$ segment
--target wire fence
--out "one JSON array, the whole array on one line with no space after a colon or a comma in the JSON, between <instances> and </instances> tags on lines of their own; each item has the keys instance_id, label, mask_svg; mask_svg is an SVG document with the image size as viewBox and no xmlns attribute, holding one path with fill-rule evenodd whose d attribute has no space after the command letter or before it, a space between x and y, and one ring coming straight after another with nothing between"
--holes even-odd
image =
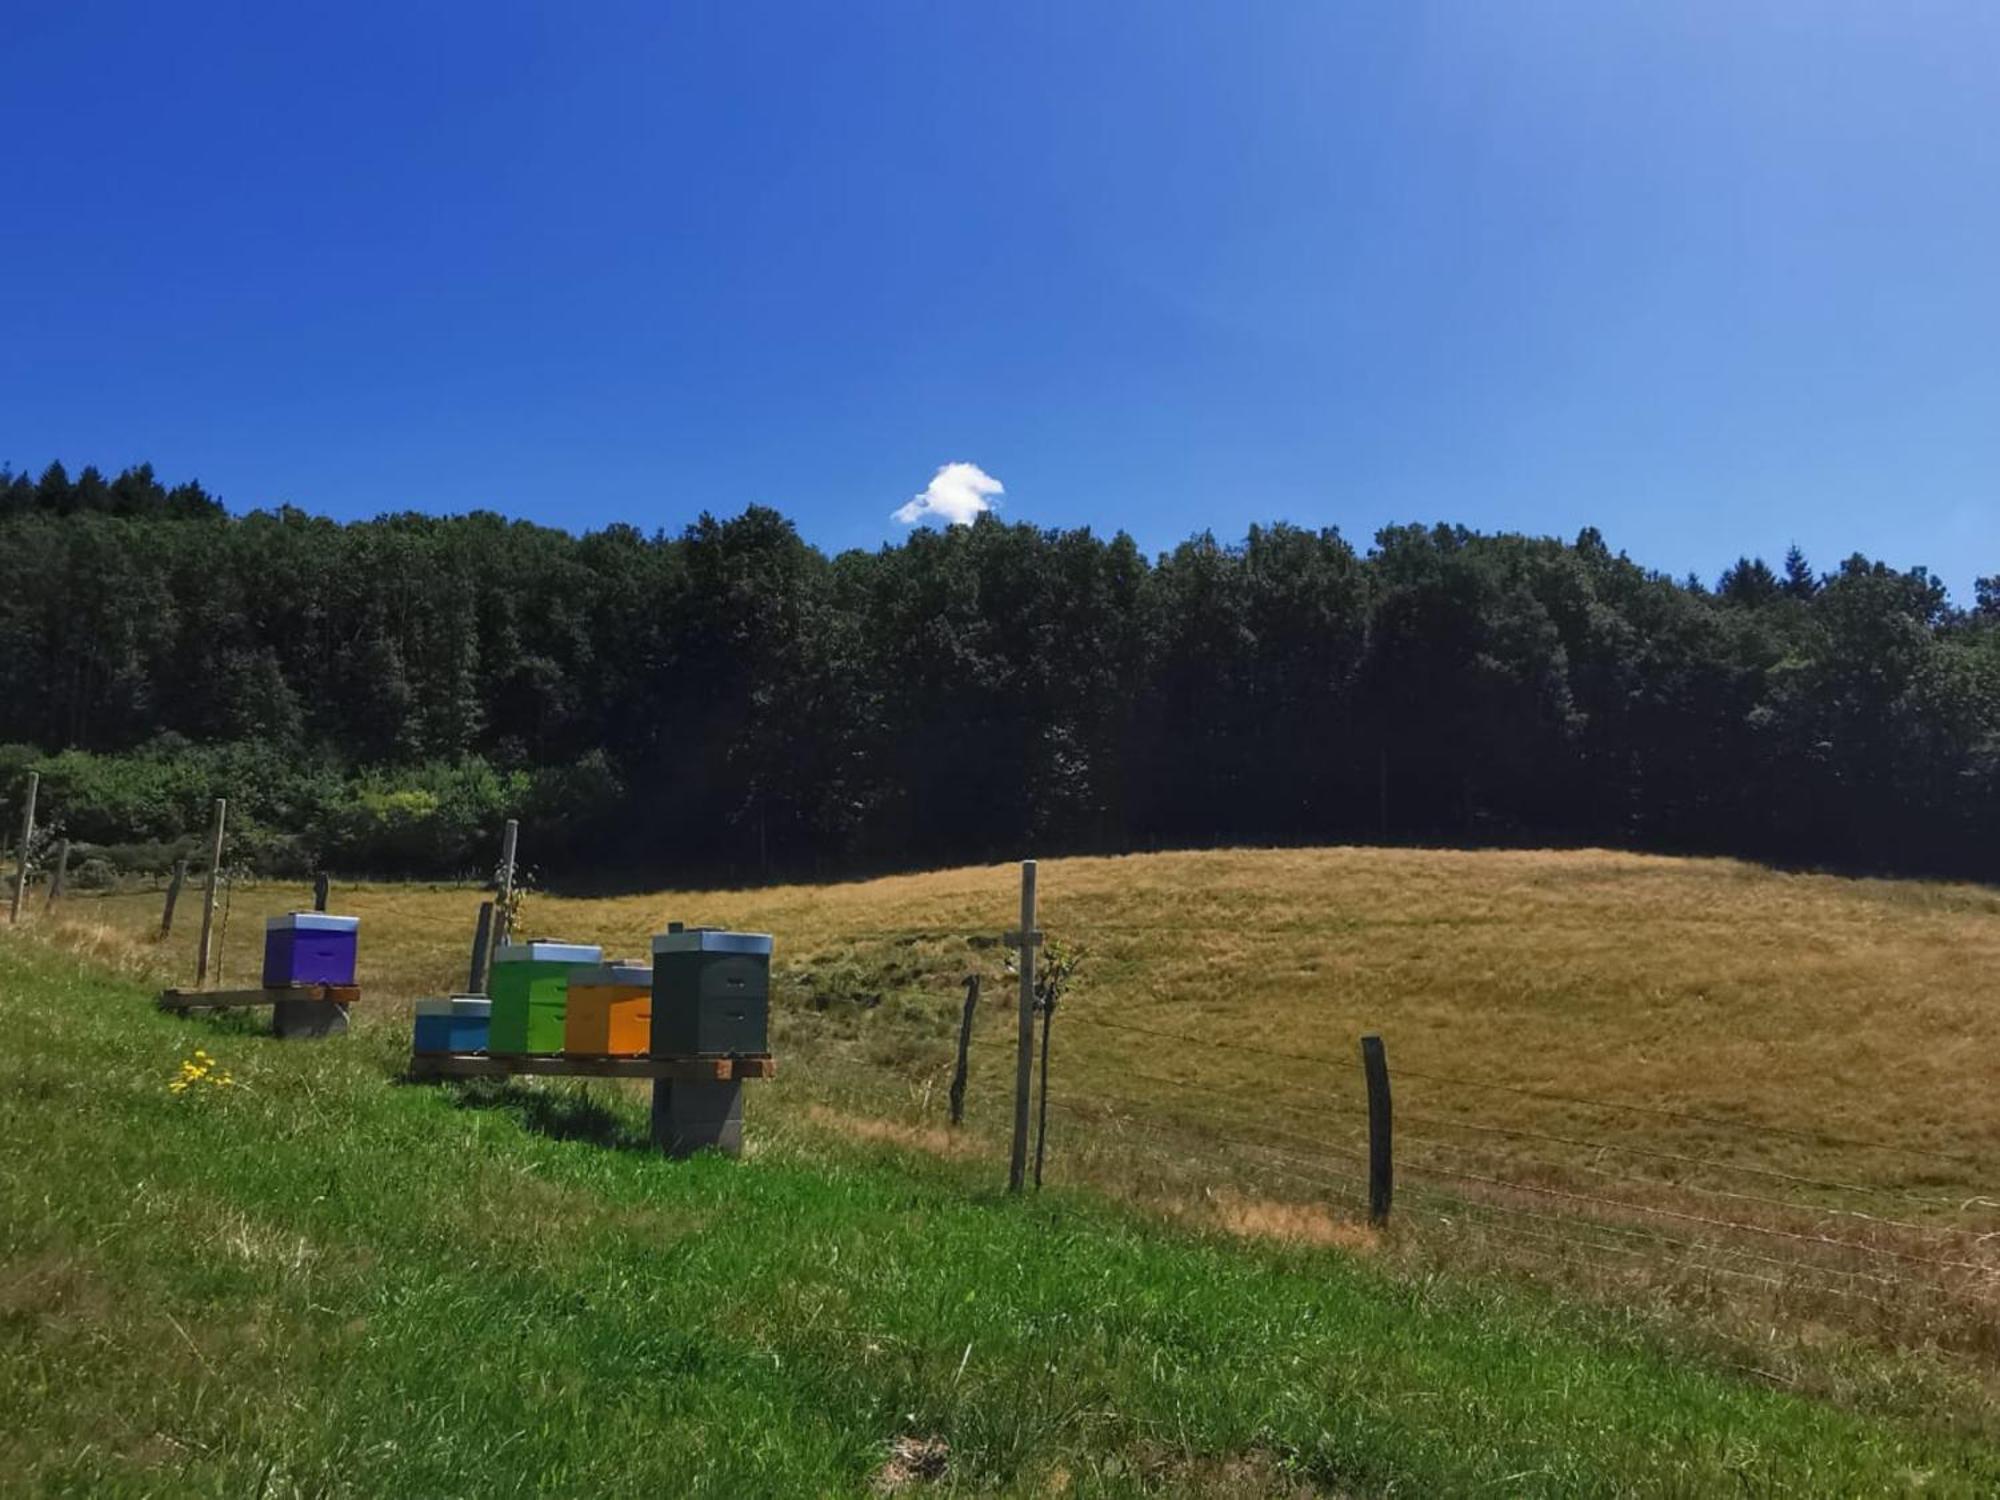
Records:
<instances>
[{"instance_id":1,"label":"wire fence","mask_svg":"<svg viewBox=\"0 0 2000 1500\"><path fill-rule=\"evenodd\" d=\"M1178 1029L1162 1009L1108 1014L1088 1003L1057 1006L1048 1100L1050 1178L1170 1207L1218 1203L1309 1210L1395 1254L1722 1306L1776 1306L1800 1318L1863 1328L1893 1341L2000 1355L2000 1163L1963 1149L1659 1101L1400 1063L1390 1036L1395 1195L1387 1223L1371 1227L1370 1099L1355 1051ZM993 1065L995 1047L1012 1063L1015 1009L1011 986L988 1007L968 1108L999 1154L1013 1106L1011 1070ZM964 932L937 927L871 935L893 946L966 943ZM842 1057L883 1069L905 1067L894 1048L840 1041ZM1089 929L1091 939L1180 933L1166 926Z\"/></svg>"}]
</instances>

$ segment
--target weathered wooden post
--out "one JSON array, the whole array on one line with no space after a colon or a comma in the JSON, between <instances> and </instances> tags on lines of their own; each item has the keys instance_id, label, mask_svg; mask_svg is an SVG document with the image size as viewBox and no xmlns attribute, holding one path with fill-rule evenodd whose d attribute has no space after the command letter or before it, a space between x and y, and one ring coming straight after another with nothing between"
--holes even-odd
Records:
<instances>
[{"instance_id":1,"label":"weathered wooden post","mask_svg":"<svg viewBox=\"0 0 2000 1500\"><path fill-rule=\"evenodd\" d=\"M978 974L970 974L965 979L966 992L959 1035L956 1065L949 1092L950 1122L954 1127L962 1123L964 1098L968 1080L969 1048L981 982Z\"/></svg>"},{"instance_id":2,"label":"weathered wooden post","mask_svg":"<svg viewBox=\"0 0 2000 1500\"><path fill-rule=\"evenodd\" d=\"M39 775L37 771L29 770L25 789L21 833L17 853L17 871L10 912L10 923L18 923L25 895L29 873Z\"/></svg>"},{"instance_id":3,"label":"weathered wooden post","mask_svg":"<svg viewBox=\"0 0 2000 1500\"><path fill-rule=\"evenodd\" d=\"M518 834L518 820L508 819L505 824L498 894L498 914L494 940L496 946L507 943L512 935L511 928Z\"/></svg>"},{"instance_id":4,"label":"weathered wooden post","mask_svg":"<svg viewBox=\"0 0 2000 1500\"><path fill-rule=\"evenodd\" d=\"M205 896L199 945L196 984L198 988L205 984L209 972L218 880L222 860L226 814L226 799L217 798L214 803L209 865L205 886Z\"/></svg>"},{"instance_id":5,"label":"weathered wooden post","mask_svg":"<svg viewBox=\"0 0 2000 1500\"><path fill-rule=\"evenodd\" d=\"M327 872L321 871L315 876L312 911L323 913L327 911L330 893L330 880Z\"/></svg>"},{"instance_id":6,"label":"weathered wooden post","mask_svg":"<svg viewBox=\"0 0 2000 1500\"><path fill-rule=\"evenodd\" d=\"M1378 1226L1386 1224L1391 1210L1393 1194L1392 1123L1390 1085L1383 1042L1378 1034L1367 1034L1360 1040L1368 1100L1369 1138L1369 1210L1371 1222Z\"/></svg>"},{"instance_id":7,"label":"weathered wooden post","mask_svg":"<svg viewBox=\"0 0 2000 1500\"><path fill-rule=\"evenodd\" d=\"M1008 934L1006 942L1018 952L1019 987L1014 1127L1010 1159L1009 1190L1018 1193L1024 1186L1028 1143L1034 1047L1034 988L1035 952L1042 936L1036 929L1036 860L1023 860L1021 865L1020 931Z\"/></svg>"},{"instance_id":8,"label":"weathered wooden post","mask_svg":"<svg viewBox=\"0 0 2000 1500\"><path fill-rule=\"evenodd\" d=\"M65 837L59 842L55 867L45 901L45 911L51 911L64 894L71 846L69 838Z\"/></svg>"},{"instance_id":9,"label":"weathered wooden post","mask_svg":"<svg viewBox=\"0 0 2000 1500\"><path fill-rule=\"evenodd\" d=\"M1042 1005L1042 1025L1038 1114L1035 1139L1034 1183L1038 1192L1042 1186L1048 1114L1048 1074L1051 1028L1054 1005L1053 985L1050 994Z\"/></svg>"},{"instance_id":10,"label":"weathered wooden post","mask_svg":"<svg viewBox=\"0 0 2000 1500\"><path fill-rule=\"evenodd\" d=\"M486 990L488 962L494 918L495 902L483 901L479 910L472 949L467 990L467 995L484 995Z\"/></svg>"},{"instance_id":11,"label":"weathered wooden post","mask_svg":"<svg viewBox=\"0 0 2000 1500\"><path fill-rule=\"evenodd\" d=\"M187 859L176 860L166 893L159 936L163 940L170 936L176 908L184 882L187 869Z\"/></svg>"}]
</instances>

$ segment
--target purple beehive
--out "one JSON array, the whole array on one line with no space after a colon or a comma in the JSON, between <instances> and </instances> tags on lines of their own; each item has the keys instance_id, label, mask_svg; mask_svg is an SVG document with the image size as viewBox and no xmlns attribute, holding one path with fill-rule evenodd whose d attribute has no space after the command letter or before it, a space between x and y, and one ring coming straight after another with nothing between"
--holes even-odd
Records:
<instances>
[{"instance_id":1,"label":"purple beehive","mask_svg":"<svg viewBox=\"0 0 2000 1500\"><path fill-rule=\"evenodd\" d=\"M274 987L301 984L352 985L355 981L359 918L311 912L297 912L267 919L263 974L263 986Z\"/></svg>"}]
</instances>

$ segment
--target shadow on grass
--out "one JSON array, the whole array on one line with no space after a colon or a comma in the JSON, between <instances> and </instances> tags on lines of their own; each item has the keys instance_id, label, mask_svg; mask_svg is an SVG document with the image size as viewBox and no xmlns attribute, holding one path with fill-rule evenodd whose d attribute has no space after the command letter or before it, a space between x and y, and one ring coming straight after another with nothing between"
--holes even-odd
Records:
<instances>
[{"instance_id":1,"label":"shadow on grass","mask_svg":"<svg viewBox=\"0 0 2000 1500\"><path fill-rule=\"evenodd\" d=\"M497 1110L512 1114L524 1128L560 1141L579 1141L619 1150L652 1151L647 1122L599 1097L592 1096L586 1087L543 1088L510 1080L472 1079L446 1082L455 1108Z\"/></svg>"},{"instance_id":2,"label":"shadow on grass","mask_svg":"<svg viewBox=\"0 0 2000 1500\"><path fill-rule=\"evenodd\" d=\"M268 1038L272 1035L272 1022L269 1008L247 1008L192 1010L180 1013L180 1017L190 1029L200 1034L226 1036L260 1036Z\"/></svg>"}]
</instances>

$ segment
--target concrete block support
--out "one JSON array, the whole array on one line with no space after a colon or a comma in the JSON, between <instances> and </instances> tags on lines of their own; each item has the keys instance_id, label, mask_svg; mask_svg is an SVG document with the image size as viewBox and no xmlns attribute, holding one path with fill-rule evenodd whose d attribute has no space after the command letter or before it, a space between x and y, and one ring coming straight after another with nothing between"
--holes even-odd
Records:
<instances>
[{"instance_id":1,"label":"concrete block support","mask_svg":"<svg viewBox=\"0 0 2000 1500\"><path fill-rule=\"evenodd\" d=\"M731 1157L741 1156L743 1117L743 1080L717 1082L662 1079L655 1083L651 1127L652 1144L669 1156L684 1157L711 1148Z\"/></svg>"}]
</instances>

